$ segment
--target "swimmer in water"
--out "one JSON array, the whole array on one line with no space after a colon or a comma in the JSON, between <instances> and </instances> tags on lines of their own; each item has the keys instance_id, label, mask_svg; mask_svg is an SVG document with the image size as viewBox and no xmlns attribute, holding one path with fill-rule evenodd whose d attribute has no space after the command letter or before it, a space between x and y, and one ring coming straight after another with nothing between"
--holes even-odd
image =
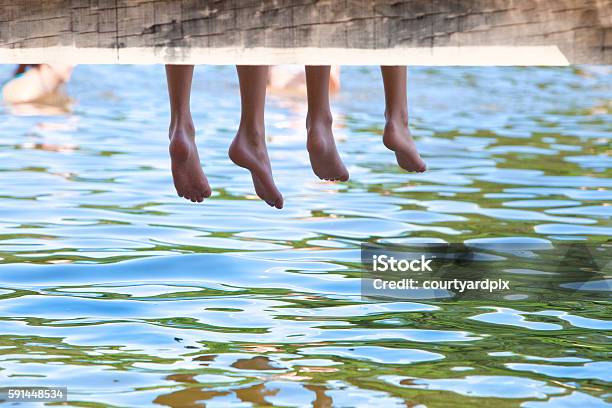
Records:
<instances>
[{"instance_id":1,"label":"swimmer in water","mask_svg":"<svg viewBox=\"0 0 612 408\"><path fill-rule=\"evenodd\" d=\"M73 65L57 64L22 64L17 67L12 78L6 82L2 88L2 97L4 102L8 104L14 105L26 103L43 102L50 97L57 95L62 88L70 79L73 69Z\"/></svg>"}]
</instances>

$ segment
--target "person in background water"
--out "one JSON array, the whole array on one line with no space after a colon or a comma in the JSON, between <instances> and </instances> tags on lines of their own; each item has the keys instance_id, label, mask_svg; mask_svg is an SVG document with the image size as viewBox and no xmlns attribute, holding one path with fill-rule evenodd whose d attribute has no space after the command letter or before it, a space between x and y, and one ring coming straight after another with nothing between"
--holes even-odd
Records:
<instances>
[{"instance_id":1,"label":"person in background water","mask_svg":"<svg viewBox=\"0 0 612 408\"><path fill-rule=\"evenodd\" d=\"M2 98L5 103L13 105L27 103L43 102L47 99L56 95L60 92L62 88L69 80L73 70L73 66L65 64L21 64L16 69L12 78L5 83L2 88Z\"/></svg>"}]
</instances>

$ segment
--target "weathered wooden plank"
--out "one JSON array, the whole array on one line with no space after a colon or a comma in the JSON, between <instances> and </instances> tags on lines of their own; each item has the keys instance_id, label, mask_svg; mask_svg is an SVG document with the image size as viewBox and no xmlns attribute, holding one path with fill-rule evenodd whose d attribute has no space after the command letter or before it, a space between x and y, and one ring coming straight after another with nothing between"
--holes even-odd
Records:
<instances>
[{"instance_id":1,"label":"weathered wooden plank","mask_svg":"<svg viewBox=\"0 0 612 408\"><path fill-rule=\"evenodd\" d=\"M568 63L612 64L612 0L265 0L261 1L243 0L168 0L0 0L0 62L29 63L57 60L76 63L204 63L231 64L235 63L358 64L458 65L560 65Z\"/></svg>"}]
</instances>

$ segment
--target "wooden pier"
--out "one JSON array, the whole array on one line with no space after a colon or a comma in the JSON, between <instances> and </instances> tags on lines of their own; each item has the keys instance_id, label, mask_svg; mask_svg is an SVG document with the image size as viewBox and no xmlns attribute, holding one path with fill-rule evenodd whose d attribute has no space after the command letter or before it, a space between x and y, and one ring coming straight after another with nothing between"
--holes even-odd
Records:
<instances>
[{"instance_id":1,"label":"wooden pier","mask_svg":"<svg viewBox=\"0 0 612 408\"><path fill-rule=\"evenodd\" d=\"M0 0L0 63L38 63L43 62L148 64L153 63L244 64L347 64L369 65L392 64L419 65L529 65L612 64L612 0L264 0L188 1L122 0Z\"/></svg>"}]
</instances>

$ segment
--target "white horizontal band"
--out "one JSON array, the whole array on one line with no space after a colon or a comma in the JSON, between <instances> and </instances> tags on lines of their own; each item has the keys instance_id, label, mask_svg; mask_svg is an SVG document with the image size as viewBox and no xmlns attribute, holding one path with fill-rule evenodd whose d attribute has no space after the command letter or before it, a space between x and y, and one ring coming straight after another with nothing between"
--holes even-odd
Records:
<instances>
[{"instance_id":1,"label":"white horizontal band","mask_svg":"<svg viewBox=\"0 0 612 408\"><path fill-rule=\"evenodd\" d=\"M57 62L73 64L159 64L172 63L176 64L245 65L274 65L289 64L312 65L399 65L422 66L566 66L570 63L557 46L483 46L375 49L315 48L122 48L118 49L104 48L79 48L72 46L57 46L44 48L0 48L0 63L50 63Z\"/></svg>"}]
</instances>

